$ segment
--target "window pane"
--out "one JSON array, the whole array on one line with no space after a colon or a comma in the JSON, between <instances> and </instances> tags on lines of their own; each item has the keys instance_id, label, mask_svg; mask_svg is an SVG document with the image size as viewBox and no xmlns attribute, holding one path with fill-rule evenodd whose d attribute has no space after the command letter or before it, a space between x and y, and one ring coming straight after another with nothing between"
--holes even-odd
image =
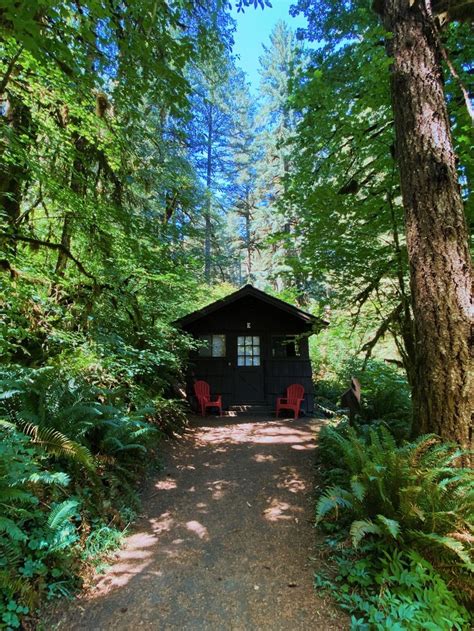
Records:
<instances>
[{"instance_id":1,"label":"window pane","mask_svg":"<svg viewBox=\"0 0 474 631\"><path fill-rule=\"evenodd\" d=\"M238 366L243 366L245 365L245 361L244 357L238 357Z\"/></svg>"},{"instance_id":2,"label":"window pane","mask_svg":"<svg viewBox=\"0 0 474 631\"><path fill-rule=\"evenodd\" d=\"M260 358L258 357L254 357L253 361L253 365L256 366L260 366Z\"/></svg>"},{"instance_id":3,"label":"window pane","mask_svg":"<svg viewBox=\"0 0 474 631\"><path fill-rule=\"evenodd\" d=\"M211 336L209 335L203 335L205 336L200 336L199 340L202 344L199 349L198 352L199 356L204 357L210 357L211 355Z\"/></svg>"},{"instance_id":4,"label":"window pane","mask_svg":"<svg viewBox=\"0 0 474 631\"><path fill-rule=\"evenodd\" d=\"M225 357L226 353L225 342L225 335L212 335L212 357Z\"/></svg>"},{"instance_id":5,"label":"window pane","mask_svg":"<svg viewBox=\"0 0 474 631\"><path fill-rule=\"evenodd\" d=\"M272 341L272 356L276 358L294 358L300 356L300 350L299 341L295 337L291 336L280 336L278 337L274 337Z\"/></svg>"},{"instance_id":6,"label":"window pane","mask_svg":"<svg viewBox=\"0 0 474 631\"><path fill-rule=\"evenodd\" d=\"M259 345L260 343L260 338L257 336L255 336L251 339L253 339L253 344L255 345Z\"/></svg>"},{"instance_id":7,"label":"window pane","mask_svg":"<svg viewBox=\"0 0 474 631\"><path fill-rule=\"evenodd\" d=\"M238 336L238 344L239 346L244 345L245 337L243 336Z\"/></svg>"}]
</instances>

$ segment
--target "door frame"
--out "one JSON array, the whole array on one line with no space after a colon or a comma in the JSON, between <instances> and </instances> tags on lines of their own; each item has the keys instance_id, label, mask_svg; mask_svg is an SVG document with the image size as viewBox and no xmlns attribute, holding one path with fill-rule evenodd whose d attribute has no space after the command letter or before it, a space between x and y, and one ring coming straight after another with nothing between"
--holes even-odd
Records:
<instances>
[{"instance_id":1,"label":"door frame","mask_svg":"<svg viewBox=\"0 0 474 631\"><path fill-rule=\"evenodd\" d=\"M266 401L266 383L265 360L265 335L260 331L245 329L234 333L231 347L233 355L232 360L234 367L234 396L235 404L264 404ZM238 366L238 337L242 336L249 337L259 337L260 341L260 366ZM260 397L252 401L237 401L238 395L238 385L239 375L252 374L258 375L261 386Z\"/></svg>"}]
</instances>

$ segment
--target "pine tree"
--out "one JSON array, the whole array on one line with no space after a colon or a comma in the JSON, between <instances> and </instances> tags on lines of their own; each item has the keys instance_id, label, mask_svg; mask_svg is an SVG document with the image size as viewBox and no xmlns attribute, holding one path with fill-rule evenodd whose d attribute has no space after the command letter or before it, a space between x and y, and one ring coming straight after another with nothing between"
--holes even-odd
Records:
<instances>
[{"instance_id":1,"label":"pine tree","mask_svg":"<svg viewBox=\"0 0 474 631\"><path fill-rule=\"evenodd\" d=\"M255 142L255 106L250 95L249 87L246 83L244 73L238 72L235 78L234 109L234 128L231 143L231 149L233 157L234 173L231 192L232 203L231 212L234 216L233 222L234 240L237 244L239 263L239 285L248 282L254 282L253 264L258 237L255 233L253 223L257 200L256 195L256 172L257 150Z\"/></svg>"},{"instance_id":2,"label":"pine tree","mask_svg":"<svg viewBox=\"0 0 474 631\"><path fill-rule=\"evenodd\" d=\"M255 273L261 285L271 284L276 291L284 288L285 251L281 241L273 238L291 229L288 221L279 211L279 206L285 185L285 180L290 170L288 142L295 129L295 117L288 104L289 90L289 82L296 56L296 43L294 34L284 22L278 22L271 35L269 46L264 46L264 51L260 59L260 74L261 78L259 91L262 102L257 121L260 129L257 140L259 159L257 165L257 186L258 206L255 212L254 223L254 231L258 233L261 244L255 263Z\"/></svg>"},{"instance_id":3,"label":"pine tree","mask_svg":"<svg viewBox=\"0 0 474 631\"><path fill-rule=\"evenodd\" d=\"M190 72L190 79L193 89L191 101L192 109L192 117L187 129L189 154L204 189L204 201L202 211L204 223L204 280L209 284L213 274L213 253L215 241L219 239L220 222L226 211L228 203L227 194L234 171L230 147L233 130L232 95L232 62L224 53L219 59L195 68Z\"/></svg>"}]
</instances>

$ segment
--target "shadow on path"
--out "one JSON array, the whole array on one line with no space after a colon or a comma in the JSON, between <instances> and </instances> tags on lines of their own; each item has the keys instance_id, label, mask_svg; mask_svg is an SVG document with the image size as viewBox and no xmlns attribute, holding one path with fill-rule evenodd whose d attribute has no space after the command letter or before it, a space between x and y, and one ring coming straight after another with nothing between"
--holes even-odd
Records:
<instances>
[{"instance_id":1,"label":"shadow on path","mask_svg":"<svg viewBox=\"0 0 474 631\"><path fill-rule=\"evenodd\" d=\"M314 438L319 422L306 420L194 419L184 438L169 445L165 458L165 470L148 485L143 502L146 513L105 575L97 578L90 593L72 602L56 629L116 630L145 629L168 630L325 630L349 628L342 613L315 593L312 585L314 568L310 559L314 544L312 488Z\"/></svg>"}]
</instances>

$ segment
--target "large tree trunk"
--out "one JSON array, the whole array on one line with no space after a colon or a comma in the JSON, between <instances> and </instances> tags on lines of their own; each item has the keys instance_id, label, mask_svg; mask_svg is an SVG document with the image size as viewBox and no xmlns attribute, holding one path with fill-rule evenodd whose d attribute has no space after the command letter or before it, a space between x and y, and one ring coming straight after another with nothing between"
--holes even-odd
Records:
<instances>
[{"instance_id":1,"label":"large tree trunk","mask_svg":"<svg viewBox=\"0 0 474 631\"><path fill-rule=\"evenodd\" d=\"M472 438L471 414L473 394L470 376L471 266L468 247L468 234L456 168L456 164L444 91L439 44L429 0L386 0L379 4L385 28L393 34L387 42L388 53L393 59L391 70L391 89L396 135L396 147L406 219L406 229L416 341L416 373L414 387L414 419L416 433L434 432L467 448Z\"/></svg>"}]
</instances>

